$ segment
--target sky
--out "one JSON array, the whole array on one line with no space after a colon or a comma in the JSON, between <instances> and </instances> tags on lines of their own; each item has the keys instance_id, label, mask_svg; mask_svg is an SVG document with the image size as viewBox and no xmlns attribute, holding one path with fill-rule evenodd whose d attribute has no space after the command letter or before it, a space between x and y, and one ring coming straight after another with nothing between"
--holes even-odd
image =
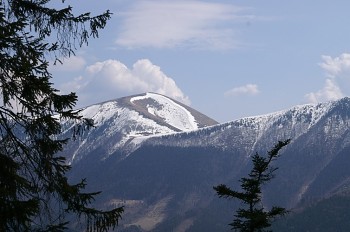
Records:
<instances>
[{"instance_id":1,"label":"sky","mask_svg":"<svg viewBox=\"0 0 350 232\"><path fill-rule=\"evenodd\" d=\"M109 9L113 14L105 29L100 31L99 38L90 40L88 45L78 49L75 56L63 60L63 65L52 66L53 80L55 87L63 93L76 92L79 98L77 108L126 96L147 92L160 93L186 104L220 122L226 122L244 117L264 114L286 109L297 105L322 102L338 99L350 95L350 0L285 1L271 0L224 0L212 1L190 0L116 0L86 1L68 0L76 13L89 12L95 15Z\"/></svg>"}]
</instances>

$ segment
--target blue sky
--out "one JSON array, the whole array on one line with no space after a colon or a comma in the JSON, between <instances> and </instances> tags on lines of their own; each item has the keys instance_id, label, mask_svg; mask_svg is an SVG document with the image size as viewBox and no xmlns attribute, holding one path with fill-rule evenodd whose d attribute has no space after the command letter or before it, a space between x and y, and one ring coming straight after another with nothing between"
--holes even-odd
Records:
<instances>
[{"instance_id":1,"label":"blue sky","mask_svg":"<svg viewBox=\"0 0 350 232\"><path fill-rule=\"evenodd\" d=\"M100 39L90 40L89 45L77 50L76 56L65 60L64 64L52 67L55 87L66 93L73 91L79 95L78 108L103 101L149 91L161 93L185 103L220 122L228 121L243 117L268 113L288 108L295 105L333 100L350 95L350 32L349 28L350 16L350 1L345 0L291 1L263 0L218 1L166 0L119 0L83 1L68 1L77 12L91 11L95 15L107 9L114 13L106 28L100 34Z\"/></svg>"}]
</instances>

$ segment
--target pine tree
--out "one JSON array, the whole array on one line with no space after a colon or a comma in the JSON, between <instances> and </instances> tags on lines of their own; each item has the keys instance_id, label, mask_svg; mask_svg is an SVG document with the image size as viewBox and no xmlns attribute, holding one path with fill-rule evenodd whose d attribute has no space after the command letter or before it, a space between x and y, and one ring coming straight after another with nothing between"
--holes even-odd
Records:
<instances>
[{"instance_id":1,"label":"pine tree","mask_svg":"<svg viewBox=\"0 0 350 232\"><path fill-rule=\"evenodd\" d=\"M87 44L89 37L98 37L98 31L104 28L111 15L109 11L97 16L91 16L89 12L75 16L71 8L62 0L62 9L49 8L50 0L0 0L0 155L0 231L61 231L66 228L68 222L67 215L75 215L86 226L86 231L106 231L113 228L117 225L123 211L122 207L106 211L96 209L90 206L98 192L89 193L83 192L86 185L85 179L75 184L69 183L66 176L67 172L71 168L66 162L65 158L57 155L70 138L60 138L61 129L60 120L75 120L79 128L75 132L92 125L90 120L81 118L78 111L73 110L78 97L73 93L62 95L53 87L51 81L52 75L48 70L49 58L54 58L55 62L61 62L61 59L73 55L76 47ZM72 138L77 134L73 133Z\"/></svg>"},{"instance_id":2,"label":"pine tree","mask_svg":"<svg viewBox=\"0 0 350 232\"><path fill-rule=\"evenodd\" d=\"M262 202L262 194L261 190L262 186L268 182L274 177L274 173L278 168L271 166L271 162L275 160L279 156L278 153L283 147L289 144L290 140L283 141L280 141L275 145L273 149L268 152L267 157L260 156L258 153L252 156L253 167L248 176L240 179L241 187L243 192L235 191L223 184L214 187L214 189L220 197L227 198L234 198L238 199L245 204L245 208L239 208L236 212L235 218L231 224L229 224L232 228L242 232L257 232L266 231L263 229L271 227L271 221L276 217L286 214L288 212L283 208L274 206L269 210L264 209Z\"/></svg>"}]
</instances>

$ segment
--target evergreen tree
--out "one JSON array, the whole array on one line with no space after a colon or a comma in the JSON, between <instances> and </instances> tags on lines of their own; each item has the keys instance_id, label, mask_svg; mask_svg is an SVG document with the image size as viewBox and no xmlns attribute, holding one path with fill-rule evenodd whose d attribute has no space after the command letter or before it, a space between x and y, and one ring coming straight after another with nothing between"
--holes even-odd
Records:
<instances>
[{"instance_id":1,"label":"evergreen tree","mask_svg":"<svg viewBox=\"0 0 350 232\"><path fill-rule=\"evenodd\" d=\"M278 152L291 141L289 140L279 141L272 150L268 151L267 157L262 157L257 153L252 156L253 167L248 176L240 179L241 187L243 191L241 192L233 190L223 184L214 187L214 189L220 197L229 198L237 198L245 204L245 208L239 208L236 212L235 218L231 224L228 224L234 229L244 232L256 232L265 231L264 229L271 226L271 221L276 217L286 214L287 212L284 208L275 206L268 210L264 209L261 198L262 196L261 187L272 179L277 168L271 166L271 162L275 160L278 156Z\"/></svg>"},{"instance_id":2,"label":"evergreen tree","mask_svg":"<svg viewBox=\"0 0 350 232\"><path fill-rule=\"evenodd\" d=\"M50 80L52 76L48 70L49 58L59 62L63 58L73 55L76 47L87 44L89 37L98 37L98 31L104 28L111 15L109 11L97 16L92 16L88 13L74 15L70 6L61 0L62 9L49 8L50 0L0 0L0 155L0 231L61 231L67 227L68 222L67 215L74 215L84 223L87 231L106 231L113 228L117 225L123 211L122 207L106 211L96 209L90 206L98 192L89 193L83 192L86 185L85 179L75 184L69 183L66 176L67 172L71 167L67 164L65 158L57 155L70 138L60 138L61 129L60 120L75 120L79 125L72 135L73 138L83 128L91 126L91 120L81 118L78 112L73 110L77 100L75 93L63 95L54 89Z\"/></svg>"}]
</instances>

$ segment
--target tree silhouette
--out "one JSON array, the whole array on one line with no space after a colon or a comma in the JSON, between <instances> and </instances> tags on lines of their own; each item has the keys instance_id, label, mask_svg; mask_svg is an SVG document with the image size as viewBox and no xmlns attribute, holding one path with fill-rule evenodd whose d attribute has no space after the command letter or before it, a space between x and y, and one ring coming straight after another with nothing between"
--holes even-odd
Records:
<instances>
[{"instance_id":1,"label":"tree silhouette","mask_svg":"<svg viewBox=\"0 0 350 232\"><path fill-rule=\"evenodd\" d=\"M76 47L87 44L89 37L98 37L98 31L105 27L107 20L111 18L111 13L107 11L100 15L92 16L88 13L75 16L71 7L61 0L62 9L49 8L50 0L0 0L0 155L0 231L62 231L68 224L67 214L84 219L87 231L104 231L116 227L124 208L117 208L107 211L98 210L90 206L98 192L90 193L83 192L86 185L85 179L75 184L70 184L67 179L66 174L71 167L67 164L65 158L58 156L57 152L62 150L64 145L70 138L60 138L61 129L60 120L74 120L78 124L73 137L82 129L91 126L91 120L81 118L78 111L73 110L77 100L75 93L61 95L58 90L54 89L50 80L52 76L48 70L49 62L48 57L58 62L63 58L73 55ZM60 0L54 3L59 4Z\"/></svg>"},{"instance_id":2,"label":"tree silhouette","mask_svg":"<svg viewBox=\"0 0 350 232\"><path fill-rule=\"evenodd\" d=\"M228 224L234 229L244 232L256 232L265 231L264 229L271 226L271 221L276 217L286 214L288 212L283 208L274 206L269 210L264 209L261 198L262 196L261 187L268 182L274 177L274 173L278 168L271 166L271 162L275 160L278 156L278 152L291 141L289 139L284 141L280 141L275 145L273 149L268 152L267 157L262 157L257 153L252 156L253 167L248 176L240 179L241 187L243 191L241 192L233 190L223 184L214 187L214 189L220 197L227 198L237 198L245 204L245 208L239 208L236 212L235 218L232 223Z\"/></svg>"}]
</instances>

